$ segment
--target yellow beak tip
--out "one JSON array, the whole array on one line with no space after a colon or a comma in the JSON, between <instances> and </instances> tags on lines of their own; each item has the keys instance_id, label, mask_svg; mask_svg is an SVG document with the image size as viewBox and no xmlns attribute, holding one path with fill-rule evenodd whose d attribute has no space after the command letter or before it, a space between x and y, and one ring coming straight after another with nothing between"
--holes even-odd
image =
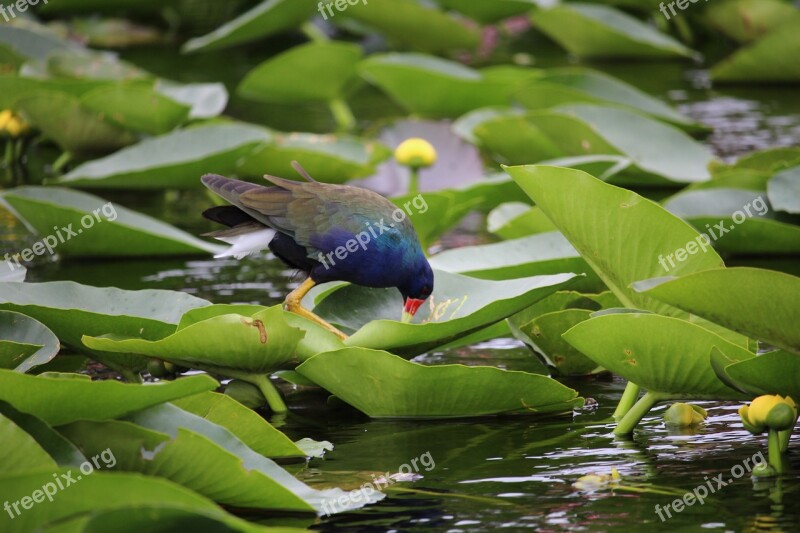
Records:
<instances>
[{"instance_id":1,"label":"yellow beak tip","mask_svg":"<svg viewBox=\"0 0 800 533\"><path fill-rule=\"evenodd\" d=\"M401 322L404 323L409 323L413 320L413 316L412 314L405 311L404 311L402 315Z\"/></svg>"}]
</instances>

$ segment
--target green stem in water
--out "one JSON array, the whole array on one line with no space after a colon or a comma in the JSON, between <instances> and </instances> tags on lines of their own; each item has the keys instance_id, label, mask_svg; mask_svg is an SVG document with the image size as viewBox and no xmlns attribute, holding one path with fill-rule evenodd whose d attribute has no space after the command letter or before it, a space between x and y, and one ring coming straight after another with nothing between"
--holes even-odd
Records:
<instances>
[{"instance_id":1,"label":"green stem in water","mask_svg":"<svg viewBox=\"0 0 800 533\"><path fill-rule=\"evenodd\" d=\"M777 474L784 474L784 456L782 448L782 439L778 430L769 429L768 438L768 459L770 466L774 469Z\"/></svg>"},{"instance_id":2,"label":"green stem in water","mask_svg":"<svg viewBox=\"0 0 800 533\"><path fill-rule=\"evenodd\" d=\"M326 42L330 40L326 34L321 30L317 26L310 22L307 22L301 25L302 32L312 41L317 42Z\"/></svg>"},{"instance_id":3,"label":"green stem in water","mask_svg":"<svg viewBox=\"0 0 800 533\"><path fill-rule=\"evenodd\" d=\"M419 189L419 167L411 167L410 171L409 194L414 194L418 193Z\"/></svg>"},{"instance_id":4,"label":"green stem in water","mask_svg":"<svg viewBox=\"0 0 800 533\"><path fill-rule=\"evenodd\" d=\"M641 420L657 403L666 399L659 395L648 391L642 398L631 407L618 423L613 432L616 435L627 435L631 434L636 426Z\"/></svg>"},{"instance_id":5,"label":"green stem in water","mask_svg":"<svg viewBox=\"0 0 800 533\"><path fill-rule=\"evenodd\" d=\"M258 387L264 396L270 408L274 414L282 414L287 412L288 410L279 392L271 382L268 375L250 375L244 380L250 382Z\"/></svg>"},{"instance_id":6,"label":"green stem in water","mask_svg":"<svg viewBox=\"0 0 800 533\"><path fill-rule=\"evenodd\" d=\"M53 164L52 168L55 173L60 173L63 169L71 160L73 156L70 152L66 151L61 154Z\"/></svg>"},{"instance_id":7,"label":"green stem in water","mask_svg":"<svg viewBox=\"0 0 800 533\"><path fill-rule=\"evenodd\" d=\"M633 406L637 400L640 390L638 385L629 381L627 384L624 392L613 415L614 419L618 421L624 417Z\"/></svg>"},{"instance_id":8,"label":"green stem in water","mask_svg":"<svg viewBox=\"0 0 800 533\"><path fill-rule=\"evenodd\" d=\"M349 105L342 99L337 98L329 102L329 107L340 131L352 131L356 125L356 120Z\"/></svg>"}]
</instances>

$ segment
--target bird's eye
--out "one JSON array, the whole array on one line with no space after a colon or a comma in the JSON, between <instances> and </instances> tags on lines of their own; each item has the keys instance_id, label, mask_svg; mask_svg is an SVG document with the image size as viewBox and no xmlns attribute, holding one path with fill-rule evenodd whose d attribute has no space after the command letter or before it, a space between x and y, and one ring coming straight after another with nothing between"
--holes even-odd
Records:
<instances>
[{"instance_id":1,"label":"bird's eye","mask_svg":"<svg viewBox=\"0 0 800 533\"><path fill-rule=\"evenodd\" d=\"M421 289L421 292L422 296L426 297L430 295L432 291L431 290L430 286L426 285Z\"/></svg>"}]
</instances>

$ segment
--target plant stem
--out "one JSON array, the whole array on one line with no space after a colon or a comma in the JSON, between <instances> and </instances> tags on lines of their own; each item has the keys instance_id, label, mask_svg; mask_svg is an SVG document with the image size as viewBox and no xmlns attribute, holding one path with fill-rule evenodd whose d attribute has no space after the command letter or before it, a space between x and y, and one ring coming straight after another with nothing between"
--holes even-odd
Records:
<instances>
[{"instance_id":1,"label":"plant stem","mask_svg":"<svg viewBox=\"0 0 800 533\"><path fill-rule=\"evenodd\" d=\"M288 410L280 394L270 380L268 375L249 375L246 380L257 386L265 397L270 408L274 414L282 414L287 412Z\"/></svg>"},{"instance_id":2,"label":"plant stem","mask_svg":"<svg viewBox=\"0 0 800 533\"><path fill-rule=\"evenodd\" d=\"M119 372L126 382L133 383L142 383L143 381L141 376L138 372L134 372L128 369L118 368Z\"/></svg>"},{"instance_id":3,"label":"plant stem","mask_svg":"<svg viewBox=\"0 0 800 533\"><path fill-rule=\"evenodd\" d=\"M642 398L631 407L617 425L613 432L616 435L626 435L631 434L636 426L647 413L659 402L665 399L657 394L648 391Z\"/></svg>"},{"instance_id":4,"label":"plant stem","mask_svg":"<svg viewBox=\"0 0 800 533\"><path fill-rule=\"evenodd\" d=\"M326 34L321 30L317 26L310 22L307 22L301 25L302 32L312 41L317 42L326 42L330 40Z\"/></svg>"},{"instance_id":5,"label":"plant stem","mask_svg":"<svg viewBox=\"0 0 800 533\"><path fill-rule=\"evenodd\" d=\"M777 474L784 474L784 461L783 452L781 444L782 439L779 431L769 429L768 438L768 459L770 466L774 469Z\"/></svg>"},{"instance_id":6,"label":"plant stem","mask_svg":"<svg viewBox=\"0 0 800 533\"><path fill-rule=\"evenodd\" d=\"M419 168L415 167L410 167L409 194L414 194L418 193L419 189Z\"/></svg>"},{"instance_id":7,"label":"plant stem","mask_svg":"<svg viewBox=\"0 0 800 533\"><path fill-rule=\"evenodd\" d=\"M329 107L340 131L351 131L355 128L356 120L349 105L340 97L329 102Z\"/></svg>"},{"instance_id":8,"label":"plant stem","mask_svg":"<svg viewBox=\"0 0 800 533\"><path fill-rule=\"evenodd\" d=\"M52 167L53 172L57 173L61 173L62 169L69 163L72 158L72 154L68 151L64 151L57 159L53 164Z\"/></svg>"},{"instance_id":9,"label":"plant stem","mask_svg":"<svg viewBox=\"0 0 800 533\"><path fill-rule=\"evenodd\" d=\"M613 415L614 419L618 421L622 419L634 405L638 397L640 390L639 386L634 383L629 381L627 384L624 392Z\"/></svg>"}]
</instances>

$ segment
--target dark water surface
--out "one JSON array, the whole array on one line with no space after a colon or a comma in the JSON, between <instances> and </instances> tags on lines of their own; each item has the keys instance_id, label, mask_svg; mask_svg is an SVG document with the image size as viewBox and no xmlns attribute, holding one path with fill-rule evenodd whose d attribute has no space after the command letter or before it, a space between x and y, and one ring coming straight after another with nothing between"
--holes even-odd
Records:
<instances>
[{"instance_id":1,"label":"dark water surface","mask_svg":"<svg viewBox=\"0 0 800 533\"><path fill-rule=\"evenodd\" d=\"M285 419L272 420L294 438L308 437L334 442L335 450L305 466L288 466L310 484L332 483L357 488L375 473L396 472L404 465L427 454L429 469L418 463L420 480L392 484L389 498L357 514L329 518L313 528L332 531L486 531L492 529L558 531L591 531L663 529L679 531L800 531L800 477L796 474L780 480L754 482L748 474L734 480L730 471L758 452L766 452L766 439L753 437L740 426L736 404L702 403L710 414L706 424L685 434L666 429L660 418L663 406L649 415L631 440L613 438L609 419L625 383L619 379L567 381L594 405L566 418L538 421L522 417L493 418L458 421L370 421L353 410L325 404L325 399L287 390L301 407ZM795 88L710 88L706 69L683 63L600 65L604 70L678 106L682 111L716 128L707 141L718 156L727 160L759 148L800 144L800 101ZM218 303L248 302L269 305L280 302L294 284L291 272L275 261L265 257L245 260L173 260L77 261L41 264L29 270L29 281L70 279L89 285L183 290ZM186 81L226 80L231 85L265 56L256 48L182 58L173 50L143 50L127 53L127 58L157 73ZM674 495L619 490L586 493L571 486L583 474L610 474L613 467L623 476L622 484L648 483L664 489L692 490L720 474L728 484L709 496L703 505L694 504L662 522L654 508L672 503ZM157 196L104 195L109 198L198 234L211 228L199 216L208 203L201 193L186 192ZM510 369L536 371L541 366L518 341L503 339L482 345L423 356L418 362L488 364ZM321 131L330 127L326 109L271 108L234 100L231 111L239 118L287 130ZM360 116L369 118L399 114L394 106L367 89L359 91L352 104ZM7 214L0 211L4 231L0 240L3 250L23 248L35 240ZM487 240L474 220L444 240L444 247ZM567 64L561 52L540 60L546 66ZM797 442L789 449L796 472L800 465ZM300 519L296 525L312 525Z\"/></svg>"}]
</instances>

